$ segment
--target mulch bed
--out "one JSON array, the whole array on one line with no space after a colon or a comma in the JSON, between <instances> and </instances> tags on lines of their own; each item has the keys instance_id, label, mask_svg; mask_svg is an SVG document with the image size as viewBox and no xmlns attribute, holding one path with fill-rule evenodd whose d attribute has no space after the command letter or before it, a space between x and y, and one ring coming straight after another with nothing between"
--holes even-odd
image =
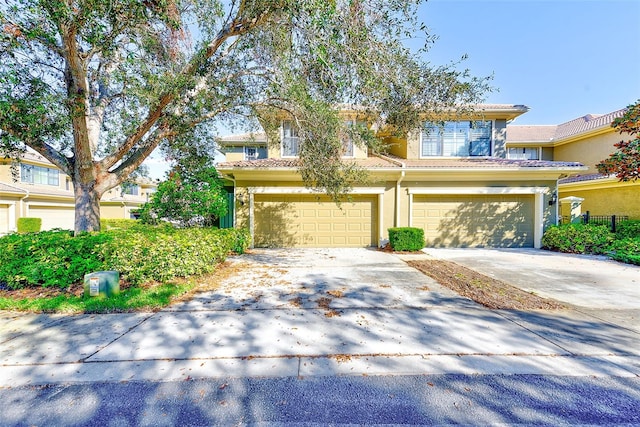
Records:
<instances>
[{"instance_id":1,"label":"mulch bed","mask_svg":"<svg viewBox=\"0 0 640 427\"><path fill-rule=\"evenodd\" d=\"M426 275L432 278L442 285L465 297L469 298L486 307L493 309L522 310L551 310L566 309L567 306L555 300L544 298L522 290L507 283L482 274L470 269L452 262L439 260L421 260L419 261L407 261L407 264L417 269Z\"/></svg>"}]
</instances>

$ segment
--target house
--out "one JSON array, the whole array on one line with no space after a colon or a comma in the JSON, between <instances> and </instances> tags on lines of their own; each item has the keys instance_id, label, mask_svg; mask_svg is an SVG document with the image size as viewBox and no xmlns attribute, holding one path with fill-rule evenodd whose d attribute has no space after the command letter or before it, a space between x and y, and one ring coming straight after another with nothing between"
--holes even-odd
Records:
<instances>
[{"instance_id":1,"label":"house","mask_svg":"<svg viewBox=\"0 0 640 427\"><path fill-rule=\"evenodd\" d=\"M223 138L220 142L228 157L216 168L233 185L235 225L249 227L255 247L363 247L384 245L388 240L388 228L409 226L424 228L427 247L540 247L544 229L557 221L557 180L588 169L575 161L516 159L507 157L507 123L529 110L525 105L483 104L475 107L466 118L443 117L443 126L425 125L423 129L399 138L381 129L378 134L389 148L386 155L368 152L346 141L344 161L357 163L369 173L368 181L354 187L347 200L338 206L322 194L305 187L298 172L297 152L302 142L293 121L285 119L280 122L280 141L268 144L264 135L252 135L244 146L240 141L248 135ZM267 158L240 156L239 147L254 146L257 140L263 142L267 152ZM340 113L351 120L358 121L357 113L347 110Z\"/></svg>"},{"instance_id":2,"label":"house","mask_svg":"<svg viewBox=\"0 0 640 427\"><path fill-rule=\"evenodd\" d=\"M17 219L23 217L38 217L42 219L42 230L48 230L53 228L74 229L74 194L70 177L65 174L39 154L27 152L13 170L11 159L0 158L0 236L17 230ZM138 183L114 188L103 195L100 205L102 218L133 218L135 209L141 206L155 190L157 184L149 180L142 180Z\"/></svg>"},{"instance_id":3,"label":"house","mask_svg":"<svg viewBox=\"0 0 640 427\"><path fill-rule=\"evenodd\" d=\"M605 159L616 150L614 144L625 139L632 139L627 135L622 135L610 126L613 120L624 115L625 108L606 114L589 114L559 125L541 125L537 126L509 125L507 129L507 157L513 159L521 159L565 161L578 161L588 167L585 172L560 179L558 188L562 209L561 213L565 217L570 217L571 204L582 204L574 215L587 211L592 215L611 215L626 216L632 219L640 219L640 182L621 182L613 175L603 175L598 173L596 164Z\"/></svg>"}]
</instances>

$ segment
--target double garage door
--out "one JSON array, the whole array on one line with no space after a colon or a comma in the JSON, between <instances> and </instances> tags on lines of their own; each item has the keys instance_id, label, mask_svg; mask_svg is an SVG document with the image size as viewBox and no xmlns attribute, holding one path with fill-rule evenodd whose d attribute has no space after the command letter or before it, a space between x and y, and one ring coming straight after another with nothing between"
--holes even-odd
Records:
<instances>
[{"instance_id":1,"label":"double garage door","mask_svg":"<svg viewBox=\"0 0 640 427\"><path fill-rule=\"evenodd\" d=\"M29 206L29 217L38 217L42 219L42 230L49 230L54 228L58 228L72 230L74 229L75 212L73 207L62 207L40 206Z\"/></svg>"},{"instance_id":2,"label":"double garage door","mask_svg":"<svg viewBox=\"0 0 640 427\"><path fill-rule=\"evenodd\" d=\"M365 247L377 245L377 196L353 196L352 200L344 202L339 207L327 197L318 197L314 195L278 195L256 194L254 202L254 245L258 247Z\"/></svg>"},{"instance_id":3,"label":"double garage door","mask_svg":"<svg viewBox=\"0 0 640 427\"><path fill-rule=\"evenodd\" d=\"M327 198L310 195L278 195L256 194L254 202L254 244L258 247L361 247L376 246L378 225L377 196L354 196L352 201L343 203L339 208ZM426 247L534 247L534 195L519 195L414 195L412 206L412 226L425 229Z\"/></svg>"},{"instance_id":4,"label":"double garage door","mask_svg":"<svg viewBox=\"0 0 640 427\"><path fill-rule=\"evenodd\" d=\"M413 226L423 228L427 247L534 247L534 195L441 195L435 196L415 195L413 203Z\"/></svg>"}]
</instances>

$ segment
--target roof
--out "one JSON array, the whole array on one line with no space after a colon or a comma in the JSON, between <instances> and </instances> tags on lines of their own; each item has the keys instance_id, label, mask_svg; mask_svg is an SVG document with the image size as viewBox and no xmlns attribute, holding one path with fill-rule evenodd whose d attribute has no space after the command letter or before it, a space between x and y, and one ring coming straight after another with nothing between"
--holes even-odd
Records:
<instances>
[{"instance_id":1,"label":"roof","mask_svg":"<svg viewBox=\"0 0 640 427\"><path fill-rule=\"evenodd\" d=\"M218 143L228 144L233 142L238 143L247 143L251 142L256 143L267 143L267 137L265 132L249 132L247 133L236 134L219 137L215 138Z\"/></svg>"},{"instance_id":2,"label":"roof","mask_svg":"<svg viewBox=\"0 0 640 427\"><path fill-rule=\"evenodd\" d=\"M559 180L558 183L561 184L565 184L579 182L593 181L596 180L607 179L611 177L610 175L606 175L598 173L594 173L590 174L580 175L575 175L565 178Z\"/></svg>"},{"instance_id":3,"label":"roof","mask_svg":"<svg viewBox=\"0 0 640 427\"><path fill-rule=\"evenodd\" d=\"M622 117L626 110L625 108L605 114L589 114L558 125L507 125L507 143L530 142L550 142L559 141L594 130L610 128L614 119Z\"/></svg>"},{"instance_id":4,"label":"roof","mask_svg":"<svg viewBox=\"0 0 640 427\"><path fill-rule=\"evenodd\" d=\"M26 194L27 192L26 190L4 183L0 182L0 192L11 193L22 194Z\"/></svg>"},{"instance_id":5,"label":"roof","mask_svg":"<svg viewBox=\"0 0 640 427\"><path fill-rule=\"evenodd\" d=\"M453 168L468 169L509 169L532 168L579 168L584 166L580 163L537 160L523 160L496 158L490 158L420 159L413 160L403 159L390 155L384 157L372 156L365 159L354 159L353 161L363 168L370 169L390 168L395 169L402 169L401 162L408 169L449 169ZM301 161L295 157L291 159L269 159L247 160L220 163L217 167L218 170L239 169L290 169L299 167Z\"/></svg>"}]
</instances>

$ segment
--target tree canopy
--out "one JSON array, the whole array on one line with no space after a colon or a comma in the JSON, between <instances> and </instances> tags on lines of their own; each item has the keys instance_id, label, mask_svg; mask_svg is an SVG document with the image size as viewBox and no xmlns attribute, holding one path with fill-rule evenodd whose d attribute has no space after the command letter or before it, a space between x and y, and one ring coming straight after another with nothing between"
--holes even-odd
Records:
<instances>
[{"instance_id":1,"label":"tree canopy","mask_svg":"<svg viewBox=\"0 0 640 427\"><path fill-rule=\"evenodd\" d=\"M618 118L613 121L612 125L619 133L631 136L635 136L635 138L627 140L623 140L613 145L617 150L606 159L601 161L597 166L598 171L603 174L615 174L620 181L637 181L640 177L640 99L636 103L628 106L623 116Z\"/></svg>"},{"instance_id":2,"label":"tree canopy","mask_svg":"<svg viewBox=\"0 0 640 427\"><path fill-rule=\"evenodd\" d=\"M284 112L294 118L305 141L300 152L300 171L306 184L335 195L348 191L357 171L352 164L341 163L342 145L337 105L357 105L363 112L402 131L419 126L421 112L460 110L480 101L483 93L489 89L486 78L474 78L456 62L435 66L422 59L435 38L417 18L418 0L5 0L0 6L0 151L16 158L28 147L38 152L71 177L76 201L76 231L99 230L99 200L104 192L125 181L159 145L170 158L192 148L210 146L218 124L251 121L272 130L273 118ZM372 146L376 141L364 132L354 142ZM423 41L423 47L412 51L405 44L407 39Z\"/></svg>"}]
</instances>

